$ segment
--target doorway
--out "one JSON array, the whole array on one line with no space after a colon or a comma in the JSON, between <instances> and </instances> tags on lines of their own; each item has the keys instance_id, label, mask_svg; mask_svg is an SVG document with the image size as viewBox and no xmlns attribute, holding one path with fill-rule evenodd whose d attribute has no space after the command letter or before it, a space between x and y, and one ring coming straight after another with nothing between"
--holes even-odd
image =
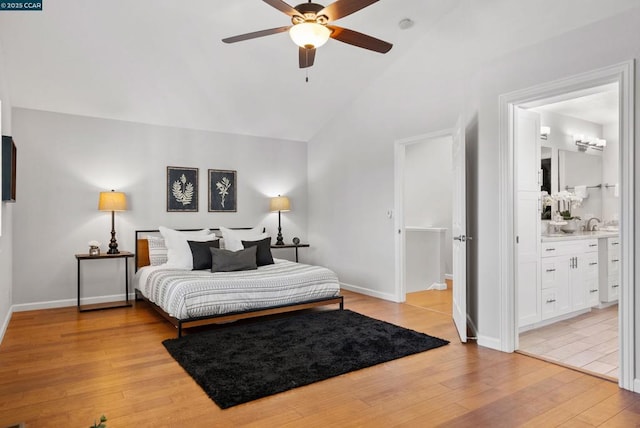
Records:
<instances>
[{"instance_id":1,"label":"doorway","mask_svg":"<svg viewBox=\"0 0 640 428\"><path fill-rule=\"evenodd\" d=\"M518 219L540 222L540 235L535 237L541 245L536 257L540 283L534 291L532 278L518 282L519 308L519 352L615 381L619 380L618 309L619 266L622 261L619 252L619 218L620 210L619 185L619 102L618 85L613 83L577 93L574 98L570 92L563 101L538 100L532 108L522 105L540 123L540 136L535 136L539 171L537 189L540 195L534 219L519 212ZM532 160L519 157L517 169L527 171L527 164ZM576 246L571 256L555 254L570 246ZM519 268L523 266L522 246L518 246ZM520 151L521 140L516 138L516 150ZM532 226L519 224L518 229L526 228L533 230ZM568 224L573 222L579 228L575 231ZM523 231L517 234L524 245ZM517 209L522 210L525 205L519 204ZM524 295L530 301L522 301Z\"/></svg>"},{"instance_id":2,"label":"doorway","mask_svg":"<svg viewBox=\"0 0 640 428\"><path fill-rule=\"evenodd\" d=\"M452 198L453 175L452 154L453 138L449 129L396 142L396 185L399 195L398 201L400 205L396 210L396 221L402 238L400 251L402 260L400 269L401 286L398 290L398 300L430 310L452 315L452 243L451 231L453 203Z\"/></svg>"},{"instance_id":3,"label":"doorway","mask_svg":"<svg viewBox=\"0 0 640 428\"><path fill-rule=\"evenodd\" d=\"M518 348L518 291L515 285L518 276L517 243L517 216L514 153L514 113L520 106L529 107L542 100L548 103L554 100L562 100L566 95L613 83L618 84L620 100L619 104L620 120L619 134L620 144L620 252L623 262L620 267L619 331L620 339L620 359L619 384L622 388L634 390L635 361L634 356L635 347L634 304L635 295L633 287L635 251L634 244L634 183L633 179L634 161L633 129L634 93L633 87L634 61L619 64L500 96L500 176L499 197L500 211L499 215L500 267L501 323L500 346L503 351L512 352Z\"/></svg>"}]
</instances>

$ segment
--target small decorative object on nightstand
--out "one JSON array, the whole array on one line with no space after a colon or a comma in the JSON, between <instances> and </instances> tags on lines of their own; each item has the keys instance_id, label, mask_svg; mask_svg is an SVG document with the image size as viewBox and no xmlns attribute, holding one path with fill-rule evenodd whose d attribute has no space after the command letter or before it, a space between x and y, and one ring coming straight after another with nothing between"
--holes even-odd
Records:
<instances>
[{"instance_id":1,"label":"small decorative object on nightstand","mask_svg":"<svg viewBox=\"0 0 640 428\"><path fill-rule=\"evenodd\" d=\"M300 244L300 239L298 237L294 237L292 241L295 246L296 244L296 246Z\"/></svg>"},{"instance_id":2,"label":"small decorative object on nightstand","mask_svg":"<svg viewBox=\"0 0 640 428\"><path fill-rule=\"evenodd\" d=\"M100 243L97 241L90 241L89 244L89 255L92 256L99 256L100 254L100 247L99 249Z\"/></svg>"}]
</instances>

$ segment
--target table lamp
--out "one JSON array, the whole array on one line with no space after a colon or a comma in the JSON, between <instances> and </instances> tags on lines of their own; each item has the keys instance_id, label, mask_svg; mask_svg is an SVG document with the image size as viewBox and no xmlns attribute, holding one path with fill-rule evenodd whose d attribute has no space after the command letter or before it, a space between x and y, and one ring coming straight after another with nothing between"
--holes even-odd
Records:
<instances>
[{"instance_id":1,"label":"table lamp","mask_svg":"<svg viewBox=\"0 0 640 428\"><path fill-rule=\"evenodd\" d=\"M270 203L270 211L273 212L278 211L278 233L276 243L275 245L284 245L283 237L281 231L281 212L285 211L290 211L290 203L289 199L285 196L277 195L279 196L271 198Z\"/></svg>"},{"instance_id":2,"label":"table lamp","mask_svg":"<svg viewBox=\"0 0 640 428\"><path fill-rule=\"evenodd\" d=\"M119 254L116 238L115 225L114 218L115 220L115 211L124 211L127 209L126 194L112 190L109 192L100 192L98 208L101 211L111 211L111 238L107 254Z\"/></svg>"}]
</instances>

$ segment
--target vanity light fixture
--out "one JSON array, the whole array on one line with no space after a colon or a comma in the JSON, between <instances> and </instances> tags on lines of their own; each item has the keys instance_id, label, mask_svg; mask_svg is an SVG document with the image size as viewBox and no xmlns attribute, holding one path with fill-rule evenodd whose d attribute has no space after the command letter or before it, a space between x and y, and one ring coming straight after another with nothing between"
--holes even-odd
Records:
<instances>
[{"instance_id":1,"label":"vanity light fixture","mask_svg":"<svg viewBox=\"0 0 640 428\"><path fill-rule=\"evenodd\" d=\"M546 140L547 140L551 132L551 130L549 126L541 126L540 131L540 133L541 139Z\"/></svg>"},{"instance_id":2,"label":"vanity light fixture","mask_svg":"<svg viewBox=\"0 0 640 428\"><path fill-rule=\"evenodd\" d=\"M596 150L602 151L606 145L606 140L593 137L589 137L582 134L575 134L573 137L575 143L580 151L585 151L589 148Z\"/></svg>"}]
</instances>

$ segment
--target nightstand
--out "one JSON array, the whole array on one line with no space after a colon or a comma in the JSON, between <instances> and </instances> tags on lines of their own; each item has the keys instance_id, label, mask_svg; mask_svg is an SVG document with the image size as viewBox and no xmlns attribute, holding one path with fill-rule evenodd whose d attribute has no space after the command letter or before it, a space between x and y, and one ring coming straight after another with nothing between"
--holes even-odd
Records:
<instances>
[{"instance_id":1,"label":"nightstand","mask_svg":"<svg viewBox=\"0 0 640 428\"><path fill-rule=\"evenodd\" d=\"M128 260L134 256L134 254L126 251L121 251L117 254L109 254L105 253L97 256L91 256L88 254L76 254L75 256L77 260L77 303L78 311L81 312L124 307L128 307L132 306L129 300L129 285ZM110 302L94 304L81 305L81 262L85 260L107 260L110 259L123 259L125 266L125 300L117 302Z\"/></svg>"},{"instance_id":2,"label":"nightstand","mask_svg":"<svg viewBox=\"0 0 640 428\"><path fill-rule=\"evenodd\" d=\"M280 249L291 248L295 248L295 261L298 262L298 248L307 248L311 246L308 244L296 244L298 245L292 244L285 244L283 245L271 245L271 249Z\"/></svg>"}]
</instances>

